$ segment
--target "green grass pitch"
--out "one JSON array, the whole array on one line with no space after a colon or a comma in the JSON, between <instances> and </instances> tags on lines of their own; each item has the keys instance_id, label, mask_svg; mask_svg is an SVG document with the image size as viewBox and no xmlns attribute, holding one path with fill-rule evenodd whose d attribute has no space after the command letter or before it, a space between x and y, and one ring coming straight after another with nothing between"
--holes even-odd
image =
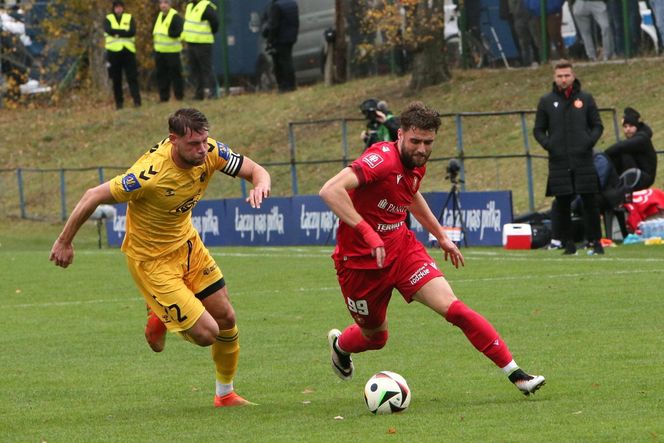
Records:
<instances>
[{"instance_id":1,"label":"green grass pitch","mask_svg":"<svg viewBox=\"0 0 664 443\"><path fill-rule=\"evenodd\" d=\"M558 251L506 251L496 248L465 248L466 267L458 270L443 262L440 251L431 251L460 298L491 321L509 345L518 363L528 371L545 375L548 384L529 399L520 394L490 362L472 348L460 331L419 304L406 305L395 292L389 311L390 339L384 350L355 355L356 376L351 382L342 382L331 373L325 333L332 327L343 329L350 322L339 293L328 248L217 248L211 249L225 275L240 327L242 356L235 384L237 391L260 406L219 410L212 407L214 372L209 349L198 348L170 334L163 354L153 354L143 340L145 308L126 270L123 254L118 251L91 247L78 249L75 263L65 271L49 263L47 248L0 248L3 331L1 337L0 442L185 441L210 442L479 441L524 442L545 441L659 441L664 438L664 359L663 342L664 246L623 246L607 250L605 257L562 257ZM392 370L406 377L414 395L409 409L401 415L373 416L366 410L362 394L365 381L378 370Z\"/></svg>"}]
</instances>

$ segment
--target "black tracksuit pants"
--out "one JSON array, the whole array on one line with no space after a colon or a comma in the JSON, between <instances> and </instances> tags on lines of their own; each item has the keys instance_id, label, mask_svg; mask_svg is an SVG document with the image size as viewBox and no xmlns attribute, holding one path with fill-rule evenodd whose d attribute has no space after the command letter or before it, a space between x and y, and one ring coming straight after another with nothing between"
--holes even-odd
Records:
<instances>
[{"instance_id":1,"label":"black tracksuit pants","mask_svg":"<svg viewBox=\"0 0 664 443\"><path fill-rule=\"evenodd\" d=\"M122 83L122 72L124 71L132 98L135 106L141 106L141 99L138 82L138 77L137 64L135 54L125 48L121 51L117 52L107 51L107 59L109 64L108 69L108 73L112 83L116 108L122 108L124 103Z\"/></svg>"},{"instance_id":2,"label":"black tracksuit pants","mask_svg":"<svg viewBox=\"0 0 664 443\"><path fill-rule=\"evenodd\" d=\"M212 62L212 44L199 44L187 43L187 51L189 67L189 74L194 84L195 90L194 98L198 100L202 100L215 94L216 86L216 82L214 76Z\"/></svg>"},{"instance_id":3,"label":"black tracksuit pants","mask_svg":"<svg viewBox=\"0 0 664 443\"><path fill-rule=\"evenodd\" d=\"M184 84L182 74L182 65L180 56L181 52L171 53L167 53L155 52L156 72L160 101L164 102L169 100L171 87L172 86L176 100L182 100L184 93Z\"/></svg>"}]
</instances>

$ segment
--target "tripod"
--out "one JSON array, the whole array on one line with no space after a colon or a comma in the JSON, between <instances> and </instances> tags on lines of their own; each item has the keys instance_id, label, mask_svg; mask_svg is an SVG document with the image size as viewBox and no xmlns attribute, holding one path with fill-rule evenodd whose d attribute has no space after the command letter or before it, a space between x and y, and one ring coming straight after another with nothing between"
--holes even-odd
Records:
<instances>
[{"instance_id":1,"label":"tripod","mask_svg":"<svg viewBox=\"0 0 664 443\"><path fill-rule=\"evenodd\" d=\"M448 175L446 178L450 179L452 185L438 217L438 221L440 222L443 216L445 210L450 202L452 203L452 227L456 229L458 220L460 231L460 239L456 242L460 242L462 238L465 247L469 246L468 245L465 225L461 211L461 208L459 196L458 183L463 183L463 180Z\"/></svg>"}]
</instances>

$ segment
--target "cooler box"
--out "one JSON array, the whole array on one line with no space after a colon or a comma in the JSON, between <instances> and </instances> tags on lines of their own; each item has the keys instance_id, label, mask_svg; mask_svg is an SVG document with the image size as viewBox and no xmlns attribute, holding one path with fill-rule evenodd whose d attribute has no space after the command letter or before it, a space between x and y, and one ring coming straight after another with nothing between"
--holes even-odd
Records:
<instances>
[{"instance_id":1,"label":"cooler box","mask_svg":"<svg viewBox=\"0 0 664 443\"><path fill-rule=\"evenodd\" d=\"M532 232L530 224L504 224L502 232L502 242L505 249L531 249L532 237Z\"/></svg>"}]
</instances>

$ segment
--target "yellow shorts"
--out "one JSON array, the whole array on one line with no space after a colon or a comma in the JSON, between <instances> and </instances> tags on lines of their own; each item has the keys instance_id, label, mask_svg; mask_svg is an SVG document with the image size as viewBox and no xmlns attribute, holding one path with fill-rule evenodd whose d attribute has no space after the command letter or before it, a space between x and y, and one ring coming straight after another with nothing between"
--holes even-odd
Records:
<instances>
[{"instance_id":1,"label":"yellow shorts","mask_svg":"<svg viewBox=\"0 0 664 443\"><path fill-rule=\"evenodd\" d=\"M178 249L166 255L150 261L137 261L127 256L127 262L129 270L139 290L154 313L160 317L170 331L175 332L190 329L202 315L205 309L200 299L195 295L202 292L201 298L207 295L205 289L212 288L222 289L223 285L223 274L206 248L198 235L190 239Z\"/></svg>"}]
</instances>

